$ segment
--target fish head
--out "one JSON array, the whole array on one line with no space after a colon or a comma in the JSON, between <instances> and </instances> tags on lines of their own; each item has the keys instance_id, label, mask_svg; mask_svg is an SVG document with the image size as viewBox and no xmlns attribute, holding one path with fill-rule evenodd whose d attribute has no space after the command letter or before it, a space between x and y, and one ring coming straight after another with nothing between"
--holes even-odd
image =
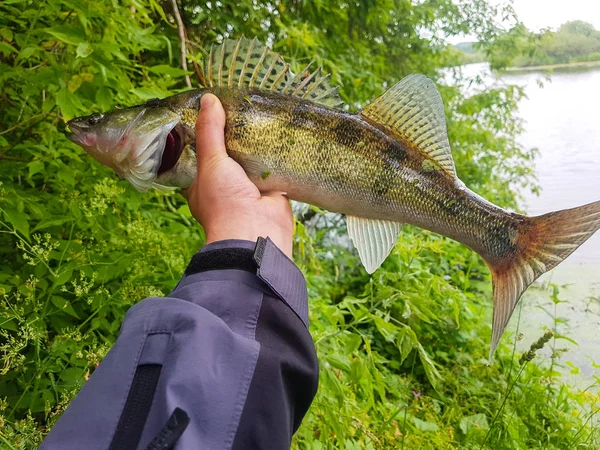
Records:
<instances>
[{"instance_id":1,"label":"fish head","mask_svg":"<svg viewBox=\"0 0 600 450\"><path fill-rule=\"evenodd\" d=\"M141 192L147 191L161 172L172 168L177 161L181 152L181 145L178 134L174 129L181 120L180 115L165 107L151 107L143 105L114 111L104 114L97 113L73 119L67 123L71 133L67 135L70 140L79 145L91 156L103 164L109 166Z\"/></svg>"}]
</instances>

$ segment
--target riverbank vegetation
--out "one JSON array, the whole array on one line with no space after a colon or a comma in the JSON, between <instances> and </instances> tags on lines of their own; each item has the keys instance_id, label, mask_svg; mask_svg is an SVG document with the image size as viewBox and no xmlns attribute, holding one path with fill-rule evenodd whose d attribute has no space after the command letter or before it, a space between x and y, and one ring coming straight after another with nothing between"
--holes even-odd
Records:
<instances>
[{"instance_id":1,"label":"riverbank vegetation","mask_svg":"<svg viewBox=\"0 0 600 450\"><path fill-rule=\"evenodd\" d=\"M274 45L298 71L314 58L329 73L352 111L410 72L424 73L436 80L445 102L449 133L459 176L470 188L503 207L518 208L514 182L535 189L531 165L535 152L516 143L522 124L515 112L523 91L513 86L484 88L465 96L463 87L478 81L458 78L453 85L444 85L440 70L456 61L456 54L436 38L440 31L454 36L475 28L490 43L503 34L497 9L486 2L418 2L383 0L344 3L246 0L211 2L188 0L179 5L185 30L178 28L172 2L160 3L154 0L74 2L66 0L6 0L0 4L0 410L0 449L35 449L112 346L127 308L146 297L168 295L203 240L202 228L192 219L183 197L174 192L139 193L64 137L64 121L79 115L138 103L187 89L186 74L194 86L203 48L226 37L255 36ZM319 394L293 442L294 449L587 449L600 447L600 432L596 420L600 404L594 379L583 390L566 385L558 368L566 363L562 345L569 330L557 314L553 330L518 330L506 335L491 362L488 358L491 330L491 280L485 264L470 249L437 235L407 226L384 266L370 277L361 267L355 251L344 244L344 217L298 214L294 258L306 276L310 300L310 322L321 366ZM541 338L533 352L520 355L514 347L523 332ZM184 46L189 71L182 70L180 31L189 37ZM558 306L561 293L550 291Z\"/></svg>"},{"instance_id":2,"label":"riverbank vegetation","mask_svg":"<svg viewBox=\"0 0 600 450\"><path fill-rule=\"evenodd\" d=\"M469 42L455 45L454 48L461 53L460 63L465 64L489 60L495 68L511 67L515 68L539 66L580 65L591 62L600 62L600 31L595 29L593 25L584 21L572 21L562 24L557 31L545 30L539 33L530 32L523 24L518 24L490 43Z\"/></svg>"}]
</instances>

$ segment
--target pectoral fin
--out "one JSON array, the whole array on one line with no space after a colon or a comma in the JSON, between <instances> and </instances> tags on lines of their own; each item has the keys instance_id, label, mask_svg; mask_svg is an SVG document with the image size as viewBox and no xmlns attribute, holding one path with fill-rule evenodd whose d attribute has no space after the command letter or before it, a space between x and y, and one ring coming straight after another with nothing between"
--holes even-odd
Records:
<instances>
[{"instance_id":1,"label":"pectoral fin","mask_svg":"<svg viewBox=\"0 0 600 450\"><path fill-rule=\"evenodd\" d=\"M361 260L367 272L371 274L382 264L391 251L402 228L402 224L390 221L369 219L353 216L347 216L347 226L349 235L358 251Z\"/></svg>"}]
</instances>

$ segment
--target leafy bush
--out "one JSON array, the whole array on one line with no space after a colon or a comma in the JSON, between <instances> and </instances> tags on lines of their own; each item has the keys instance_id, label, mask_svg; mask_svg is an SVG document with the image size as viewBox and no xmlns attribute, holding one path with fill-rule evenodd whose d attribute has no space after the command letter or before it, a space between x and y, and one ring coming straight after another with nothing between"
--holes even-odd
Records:
<instances>
[{"instance_id":1,"label":"leafy bush","mask_svg":"<svg viewBox=\"0 0 600 450\"><path fill-rule=\"evenodd\" d=\"M179 194L158 192L141 195L63 137L64 121L77 115L173 94L185 87L178 57L178 33L169 7L152 0L77 2L62 0L6 0L0 4L0 181L0 394L0 441L5 449L35 449L117 337L124 314L132 304L150 295L166 295L179 279L190 257L203 243L203 234ZM310 413L294 441L295 449L347 448L592 448L599 445L592 419L599 397L563 386L552 365L530 362L520 366L505 338L492 365L486 360L490 333L490 279L482 260L462 246L437 235L407 227L391 256L372 278L364 274L353 251L339 244L340 222L317 218L298 222L294 257L306 275L310 293L312 331L321 360L321 388ZM234 2L187 2L181 7L190 39L189 62L199 61L202 47L231 34L256 35L290 57L296 70L314 58L331 72L349 106L355 109L409 72L422 72L437 79L440 67L452 64L457 56L442 45L435 33L452 34L494 26L495 11L485 2L417 2L384 0L352 3L242 0ZM517 200L509 185L516 179L528 186L534 152L520 148L514 140L522 125L513 114L522 92L514 87L484 89L465 97L460 78L454 86L439 85L446 103L449 131L459 175L471 188L501 205L516 208Z\"/></svg>"}]
</instances>

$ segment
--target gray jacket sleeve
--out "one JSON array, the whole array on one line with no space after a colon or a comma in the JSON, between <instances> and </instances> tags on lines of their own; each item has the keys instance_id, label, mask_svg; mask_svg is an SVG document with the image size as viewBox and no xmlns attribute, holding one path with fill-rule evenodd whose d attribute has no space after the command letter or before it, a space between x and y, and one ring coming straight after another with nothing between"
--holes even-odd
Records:
<instances>
[{"instance_id":1,"label":"gray jacket sleeve","mask_svg":"<svg viewBox=\"0 0 600 450\"><path fill-rule=\"evenodd\" d=\"M192 260L179 284L167 298L147 298L129 310L116 343L53 428L40 448L44 450L65 449L107 450L226 449L287 449L316 392L318 376L318 367L314 345L308 330L308 307L305 281L299 269L268 239L259 238L257 243L246 241L222 241L205 246Z\"/></svg>"}]
</instances>

